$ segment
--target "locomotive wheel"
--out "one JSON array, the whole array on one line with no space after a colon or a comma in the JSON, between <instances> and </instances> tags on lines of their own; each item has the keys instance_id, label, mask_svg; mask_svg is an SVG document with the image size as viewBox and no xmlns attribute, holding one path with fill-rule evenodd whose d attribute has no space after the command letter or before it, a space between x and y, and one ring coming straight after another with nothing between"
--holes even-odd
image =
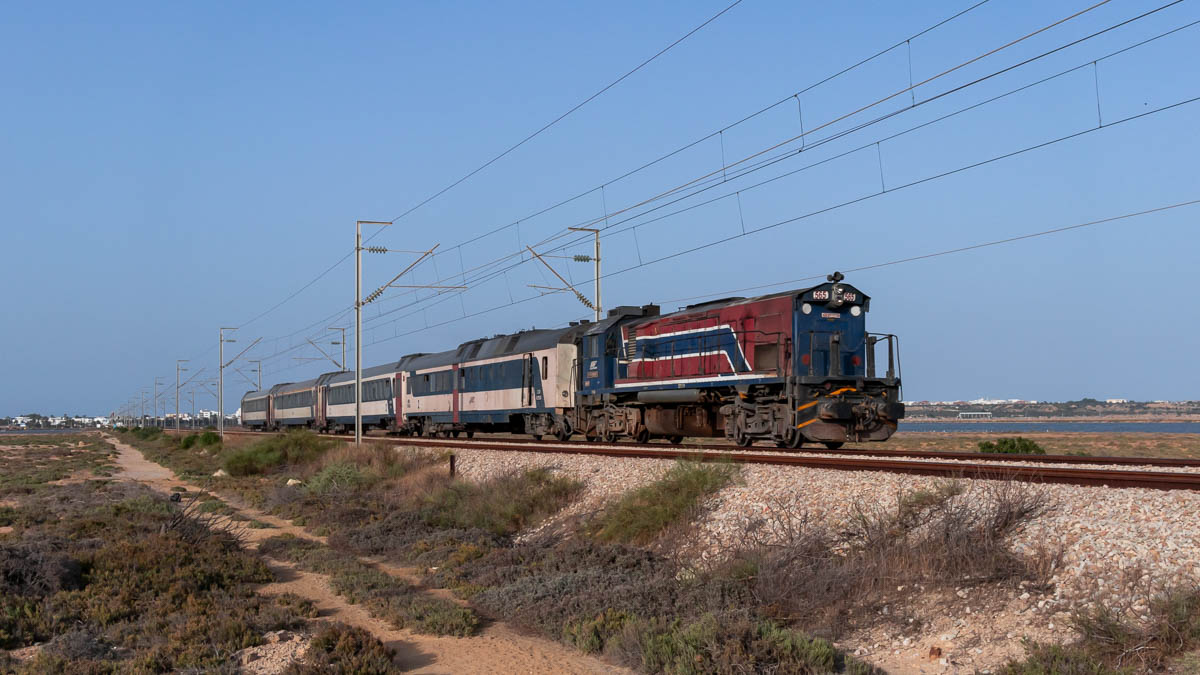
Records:
<instances>
[{"instance_id":1,"label":"locomotive wheel","mask_svg":"<svg viewBox=\"0 0 1200 675\"><path fill-rule=\"evenodd\" d=\"M749 433L741 423L738 423L735 428L734 433L734 440L737 446L745 448L753 445L754 440Z\"/></svg>"},{"instance_id":2,"label":"locomotive wheel","mask_svg":"<svg viewBox=\"0 0 1200 675\"><path fill-rule=\"evenodd\" d=\"M804 437L798 429L792 428L787 431L782 439L776 441L777 447L785 449L798 449L802 447L804 443Z\"/></svg>"},{"instance_id":3,"label":"locomotive wheel","mask_svg":"<svg viewBox=\"0 0 1200 675\"><path fill-rule=\"evenodd\" d=\"M569 440L572 435L571 430L564 428L560 425L555 431L554 435L557 440L561 442L565 442Z\"/></svg>"},{"instance_id":4,"label":"locomotive wheel","mask_svg":"<svg viewBox=\"0 0 1200 675\"><path fill-rule=\"evenodd\" d=\"M834 450L840 449L844 444L844 442L825 442L824 444L827 449Z\"/></svg>"},{"instance_id":5,"label":"locomotive wheel","mask_svg":"<svg viewBox=\"0 0 1200 675\"><path fill-rule=\"evenodd\" d=\"M617 442L618 436L616 432L610 431L606 431L603 435L604 442L612 444Z\"/></svg>"},{"instance_id":6,"label":"locomotive wheel","mask_svg":"<svg viewBox=\"0 0 1200 675\"><path fill-rule=\"evenodd\" d=\"M453 438L457 438L461 435L459 430L455 430L451 432L449 432Z\"/></svg>"},{"instance_id":7,"label":"locomotive wheel","mask_svg":"<svg viewBox=\"0 0 1200 675\"><path fill-rule=\"evenodd\" d=\"M668 437L669 442L673 445L677 445L682 442L684 437L680 435L672 436Z\"/></svg>"},{"instance_id":8,"label":"locomotive wheel","mask_svg":"<svg viewBox=\"0 0 1200 675\"><path fill-rule=\"evenodd\" d=\"M643 428L637 435L635 438L635 441L640 444L644 444L649 442L650 438L650 434L647 429Z\"/></svg>"},{"instance_id":9,"label":"locomotive wheel","mask_svg":"<svg viewBox=\"0 0 1200 675\"><path fill-rule=\"evenodd\" d=\"M469 439L473 439L475 435L475 431L469 429L466 433L466 438Z\"/></svg>"},{"instance_id":10,"label":"locomotive wheel","mask_svg":"<svg viewBox=\"0 0 1200 675\"><path fill-rule=\"evenodd\" d=\"M542 438L542 434L530 434L531 438L536 441L540 441Z\"/></svg>"}]
</instances>

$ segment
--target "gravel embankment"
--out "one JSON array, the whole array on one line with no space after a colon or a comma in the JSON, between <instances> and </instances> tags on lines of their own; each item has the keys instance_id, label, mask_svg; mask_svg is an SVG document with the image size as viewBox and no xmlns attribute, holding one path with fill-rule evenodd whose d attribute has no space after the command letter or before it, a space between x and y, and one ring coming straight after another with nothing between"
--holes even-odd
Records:
<instances>
[{"instance_id":1,"label":"gravel embankment","mask_svg":"<svg viewBox=\"0 0 1200 675\"><path fill-rule=\"evenodd\" d=\"M919 664L923 672L951 672L964 667L986 669L1022 655L1021 637L1044 641L1070 640L1069 609L1082 603L1097 601L1122 605L1137 594L1139 584L1200 579L1200 492L1051 485L1036 485L1056 507L1013 539L1014 549L1031 552L1042 546L1061 546L1065 554L1049 594L1030 593L1023 587L994 591L986 603L965 586L949 598L927 598L928 615L921 630L877 629L849 638L844 645L885 668L905 671ZM746 522L763 517L786 517L794 523L807 522L837 529L857 508L889 507L904 493L933 487L946 479L879 472L857 472L782 466L744 465L737 482L720 491L708 504L709 509L694 538L701 557L719 556L743 540ZM544 466L585 482L584 496L543 528L551 528L569 518L597 510L610 498L658 478L672 466L673 460L608 458L598 456L463 449L457 451L459 472L466 480L481 481L514 470ZM1000 481L967 481L963 498L984 498ZM947 657L929 660L928 652L936 645ZM1134 612L1145 610L1138 600L1132 602Z\"/></svg>"},{"instance_id":2,"label":"gravel embankment","mask_svg":"<svg viewBox=\"0 0 1200 675\"><path fill-rule=\"evenodd\" d=\"M1075 582L1097 580L1116 585L1120 570L1142 564L1158 579L1181 573L1200 577L1200 492L1051 485L1038 485L1058 506L1054 512L1034 522L1014 544L1021 549L1040 543L1061 541L1066 550L1059 586L1076 587ZM779 466L743 465L739 482L724 489L712 500L710 513L700 527L699 537L706 555L716 555L738 541L746 520L774 513L836 526L846 521L856 504L875 505L891 504L904 492L932 487L945 479L878 472L859 472ZM656 479L671 467L672 460L616 458L465 449L457 452L459 471L466 479L478 482L516 468L549 467L582 480L587 485L583 496L564 516L595 511L609 498Z\"/></svg>"}]
</instances>

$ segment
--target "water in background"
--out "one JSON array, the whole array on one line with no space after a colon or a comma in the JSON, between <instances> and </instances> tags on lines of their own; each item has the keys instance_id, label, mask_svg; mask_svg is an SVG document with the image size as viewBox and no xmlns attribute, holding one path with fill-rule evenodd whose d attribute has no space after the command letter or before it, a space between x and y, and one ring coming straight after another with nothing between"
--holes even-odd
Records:
<instances>
[{"instance_id":1,"label":"water in background","mask_svg":"<svg viewBox=\"0 0 1200 675\"><path fill-rule=\"evenodd\" d=\"M901 421L898 431L921 432L1003 433L1066 432L1114 433L1191 433L1200 434L1200 422L1090 422L1086 421L1074 422L1049 421L993 422L964 422L949 420L945 421L917 422Z\"/></svg>"},{"instance_id":2,"label":"water in background","mask_svg":"<svg viewBox=\"0 0 1200 675\"><path fill-rule=\"evenodd\" d=\"M79 433L97 430L93 426L86 428L52 429L0 430L0 435L35 435L64 434Z\"/></svg>"}]
</instances>

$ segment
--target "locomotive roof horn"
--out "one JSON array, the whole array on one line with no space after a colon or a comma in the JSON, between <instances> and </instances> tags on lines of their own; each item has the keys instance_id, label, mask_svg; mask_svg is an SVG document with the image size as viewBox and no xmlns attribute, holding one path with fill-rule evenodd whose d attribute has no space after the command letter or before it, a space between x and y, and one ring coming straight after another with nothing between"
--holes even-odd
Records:
<instances>
[{"instance_id":1,"label":"locomotive roof horn","mask_svg":"<svg viewBox=\"0 0 1200 675\"><path fill-rule=\"evenodd\" d=\"M827 276L827 280L830 282L836 283L841 281L845 278L843 274L836 270L835 272Z\"/></svg>"}]
</instances>

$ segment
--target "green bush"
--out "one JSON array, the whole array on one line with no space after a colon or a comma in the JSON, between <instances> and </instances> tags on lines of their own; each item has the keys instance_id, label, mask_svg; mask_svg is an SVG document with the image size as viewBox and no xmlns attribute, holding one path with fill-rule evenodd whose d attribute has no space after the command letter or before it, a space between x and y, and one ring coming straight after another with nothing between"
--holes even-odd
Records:
<instances>
[{"instance_id":1,"label":"green bush","mask_svg":"<svg viewBox=\"0 0 1200 675\"><path fill-rule=\"evenodd\" d=\"M221 445L221 438L218 433L211 431L205 431L203 432L190 434L182 438L179 445L183 449L190 449L194 447L209 447Z\"/></svg>"},{"instance_id":2,"label":"green bush","mask_svg":"<svg viewBox=\"0 0 1200 675\"><path fill-rule=\"evenodd\" d=\"M244 476L261 474L275 467L287 464L299 464L311 462L336 444L333 440L323 438L306 430L292 430L285 434L268 437L249 446L231 452L225 457L224 468L231 476Z\"/></svg>"},{"instance_id":3,"label":"green bush","mask_svg":"<svg viewBox=\"0 0 1200 675\"><path fill-rule=\"evenodd\" d=\"M1002 675L1120 675L1129 671L1117 670L1109 667L1095 655L1078 645L1034 644L1029 642L1026 646L1028 653L1024 660L1007 664L997 672Z\"/></svg>"},{"instance_id":4,"label":"green bush","mask_svg":"<svg viewBox=\"0 0 1200 675\"><path fill-rule=\"evenodd\" d=\"M678 675L733 674L747 672L780 672L806 674L841 672L873 673L873 667L840 654L830 642L783 628L770 621L753 621L742 618L707 614L694 621L640 621L628 624L617 639L613 650L626 664L640 666L643 671Z\"/></svg>"},{"instance_id":5,"label":"green bush","mask_svg":"<svg viewBox=\"0 0 1200 675\"><path fill-rule=\"evenodd\" d=\"M607 641L624 630L625 626L636 618L626 612L611 609L607 609L594 617L570 621L565 624L563 632L563 641L586 653L597 653L601 651Z\"/></svg>"},{"instance_id":6,"label":"green bush","mask_svg":"<svg viewBox=\"0 0 1200 675\"><path fill-rule=\"evenodd\" d=\"M582 489L582 484L569 478L553 476L549 470L543 468L508 474L483 484L455 481L429 495L421 509L422 520L429 526L439 528L478 529L501 535L512 534L559 511Z\"/></svg>"},{"instance_id":7,"label":"green bush","mask_svg":"<svg viewBox=\"0 0 1200 675\"><path fill-rule=\"evenodd\" d=\"M594 525L594 536L603 541L642 544L648 543L669 528L693 517L703 501L729 483L735 475L735 467L727 464L702 464L679 462L663 478L629 493L605 509Z\"/></svg>"},{"instance_id":8,"label":"green bush","mask_svg":"<svg viewBox=\"0 0 1200 675\"><path fill-rule=\"evenodd\" d=\"M365 474L357 464L344 461L338 461L329 464L307 481L307 488L310 493L318 495L351 491L370 482L372 477Z\"/></svg>"},{"instance_id":9,"label":"green bush","mask_svg":"<svg viewBox=\"0 0 1200 675\"><path fill-rule=\"evenodd\" d=\"M979 451L983 453L1016 454L1022 454L1045 455L1045 450L1032 440L1021 437L1008 437L999 439L995 442L987 441L978 442Z\"/></svg>"},{"instance_id":10,"label":"green bush","mask_svg":"<svg viewBox=\"0 0 1200 675\"><path fill-rule=\"evenodd\" d=\"M162 430L157 427L137 427L130 430L131 435L140 440L146 441L153 440L162 435Z\"/></svg>"}]
</instances>

